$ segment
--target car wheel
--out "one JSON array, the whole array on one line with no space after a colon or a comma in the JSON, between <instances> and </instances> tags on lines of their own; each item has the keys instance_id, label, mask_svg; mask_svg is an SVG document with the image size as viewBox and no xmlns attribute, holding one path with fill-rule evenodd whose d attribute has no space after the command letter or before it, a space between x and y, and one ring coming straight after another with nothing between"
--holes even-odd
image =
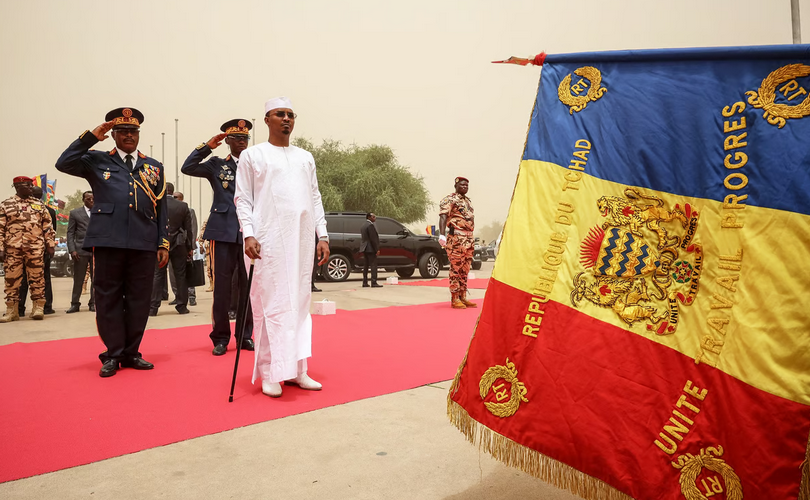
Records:
<instances>
[{"instance_id":1,"label":"car wheel","mask_svg":"<svg viewBox=\"0 0 810 500\"><path fill-rule=\"evenodd\" d=\"M419 261L419 268L421 277L433 279L437 277L441 268L441 264L438 257L435 253L429 252L422 256Z\"/></svg>"},{"instance_id":2,"label":"car wheel","mask_svg":"<svg viewBox=\"0 0 810 500\"><path fill-rule=\"evenodd\" d=\"M387 267L383 269L386 270L384 271L391 273L389 272L394 272L397 270L394 268L389 268Z\"/></svg>"},{"instance_id":3,"label":"car wheel","mask_svg":"<svg viewBox=\"0 0 810 500\"><path fill-rule=\"evenodd\" d=\"M325 277L327 281L334 282L345 281L348 277L350 273L350 263L347 257L340 254L334 254L329 257L325 267Z\"/></svg>"},{"instance_id":4,"label":"car wheel","mask_svg":"<svg viewBox=\"0 0 810 500\"><path fill-rule=\"evenodd\" d=\"M482 266L482 263L479 261L473 261L471 265L471 268L474 270L480 270Z\"/></svg>"},{"instance_id":5,"label":"car wheel","mask_svg":"<svg viewBox=\"0 0 810 500\"><path fill-rule=\"evenodd\" d=\"M412 267L410 268L406 268L396 269L396 272L400 278L409 278L414 275L415 270L416 269Z\"/></svg>"},{"instance_id":6,"label":"car wheel","mask_svg":"<svg viewBox=\"0 0 810 500\"><path fill-rule=\"evenodd\" d=\"M482 255L480 259L483 263L484 262L488 261L488 256L484 255Z\"/></svg>"}]
</instances>

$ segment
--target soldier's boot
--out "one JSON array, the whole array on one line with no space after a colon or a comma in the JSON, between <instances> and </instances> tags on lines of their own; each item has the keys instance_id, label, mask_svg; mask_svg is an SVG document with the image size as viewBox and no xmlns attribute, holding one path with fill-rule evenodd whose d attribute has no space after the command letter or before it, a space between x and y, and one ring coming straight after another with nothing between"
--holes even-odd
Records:
<instances>
[{"instance_id":1,"label":"soldier's boot","mask_svg":"<svg viewBox=\"0 0 810 500\"><path fill-rule=\"evenodd\" d=\"M461 309L465 309L466 305L460 300L460 298L459 294L452 294L451 305L452 308Z\"/></svg>"},{"instance_id":2,"label":"soldier's boot","mask_svg":"<svg viewBox=\"0 0 810 500\"><path fill-rule=\"evenodd\" d=\"M466 299L466 292L459 295L459 300L468 308L476 308L477 304Z\"/></svg>"},{"instance_id":3,"label":"soldier's boot","mask_svg":"<svg viewBox=\"0 0 810 500\"><path fill-rule=\"evenodd\" d=\"M34 301L33 308L31 315L31 318L35 320L40 320L44 319L44 308L45 300L44 299L40 300Z\"/></svg>"},{"instance_id":4,"label":"soldier's boot","mask_svg":"<svg viewBox=\"0 0 810 500\"><path fill-rule=\"evenodd\" d=\"M18 302L14 301L7 301L6 304L7 308L6 312L0 320L0 323L5 323L19 320Z\"/></svg>"}]
</instances>

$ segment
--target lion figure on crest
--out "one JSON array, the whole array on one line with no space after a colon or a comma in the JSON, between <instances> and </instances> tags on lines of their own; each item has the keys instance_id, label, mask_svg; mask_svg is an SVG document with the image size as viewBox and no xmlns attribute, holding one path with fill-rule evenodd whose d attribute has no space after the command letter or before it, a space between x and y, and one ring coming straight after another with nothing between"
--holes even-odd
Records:
<instances>
[{"instance_id":1,"label":"lion figure on crest","mask_svg":"<svg viewBox=\"0 0 810 500\"><path fill-rule=\"evenodd\" d=\"M688 219L685 213L678 208L671 211L665 209L663 200L657 197L644 195L631 188L627 188L624 193L627 199L614 196L602 196L597 201L597 206L605 220L601 226L606 229L610 227L624 227L641 237L641 228L645 227L657 233L659 239L658 248L661 249L679 244L679 238L675 236L669 237L667 230L660 225L663 223L678 219L684 228L688 225ZM642 205L638 200L649 200L653 202ZM635 200L638 204L634 203L628 200Z\"/></svg>"}]
</instances>

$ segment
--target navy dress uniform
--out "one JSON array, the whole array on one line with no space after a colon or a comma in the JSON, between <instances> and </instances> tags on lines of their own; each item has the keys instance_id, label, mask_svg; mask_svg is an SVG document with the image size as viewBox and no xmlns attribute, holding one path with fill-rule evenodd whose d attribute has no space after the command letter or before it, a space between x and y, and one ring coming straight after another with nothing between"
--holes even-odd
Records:
<instances>
[{"instance_id":1,"label":"navy dress uniform","mask_svg":"<svg viewBox=\"0 0 810 500\"><path fill-rule=\"evenodd\" d=\"M224 354L231 337L230 323L228 314L233 293L231 284L235 273L237 273L239 295L247 293L247 275L244 263L242 234L236 212L234 200L237 159L230 155L225 158L214 156L203 162L213 151L207 144L203 143L194 150L185 161L181 169L182 173L190 176L207 178L213 190L213 201L203 237L209 241L214 289L212 316L213 323L210 338L215 347L214 355ZM230 136L248 137L252 126L249 120L235 119L227 122L219 129ZM242 349L252 350L253 317L248 300ZM238 326L242 318L236 317Z\"/></svg>"},{"instance_id":2,"label":"navy dress uniform","mask_svg":"<svg viewBox=\"0 0 810 500\"><path fill-rule=\"evenodd\" d=\"M99 140L92 132L86 131L65 150L56 163L56 167L60 172L85 178L93 191L95 200L83 245L84 249L93 252L94 286L98 334L108 349L98 356L104 364L100 376L113 376L118 365L140 369L150 369L154 367L142 359L139 348L148 319L150 297L157 251L161 248L168 249L164 166L156 160L136 151L126 154L116 148L108 152L90 150ZM105 120L113 123L113 133L126 136L136 132L121 129L137 129L143 121L143 115L135 108L120 108L107 113Z\"/></svg>"}]
</instances>

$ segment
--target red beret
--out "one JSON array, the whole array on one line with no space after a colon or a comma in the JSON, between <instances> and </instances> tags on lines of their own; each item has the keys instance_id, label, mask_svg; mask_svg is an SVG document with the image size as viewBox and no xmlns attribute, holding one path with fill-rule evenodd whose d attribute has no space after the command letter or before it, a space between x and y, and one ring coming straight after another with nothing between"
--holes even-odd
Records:
<instances>
[{"instance_id":1,"label":"red beret","mask_svg":"<svg viewBox=\"0 0 810 500\"><path fill-rule=\"evenodd\" d=\"M455 180L454 184L456 184L462 181L467 181L469 184L469 180L467 178L463 177L456 177Z\"/></svg>"},{"instance_id":2,"label":"red beret","mask_svg":"<svg viewBox=\"0 0 810 500\"><path fill-rule=\"evenodd\" d=\"M32 178L24 176L18 176L13 179L13 184L15 184L27 182L33 183L34 182Z\"/></svg>"}]
</instances>

